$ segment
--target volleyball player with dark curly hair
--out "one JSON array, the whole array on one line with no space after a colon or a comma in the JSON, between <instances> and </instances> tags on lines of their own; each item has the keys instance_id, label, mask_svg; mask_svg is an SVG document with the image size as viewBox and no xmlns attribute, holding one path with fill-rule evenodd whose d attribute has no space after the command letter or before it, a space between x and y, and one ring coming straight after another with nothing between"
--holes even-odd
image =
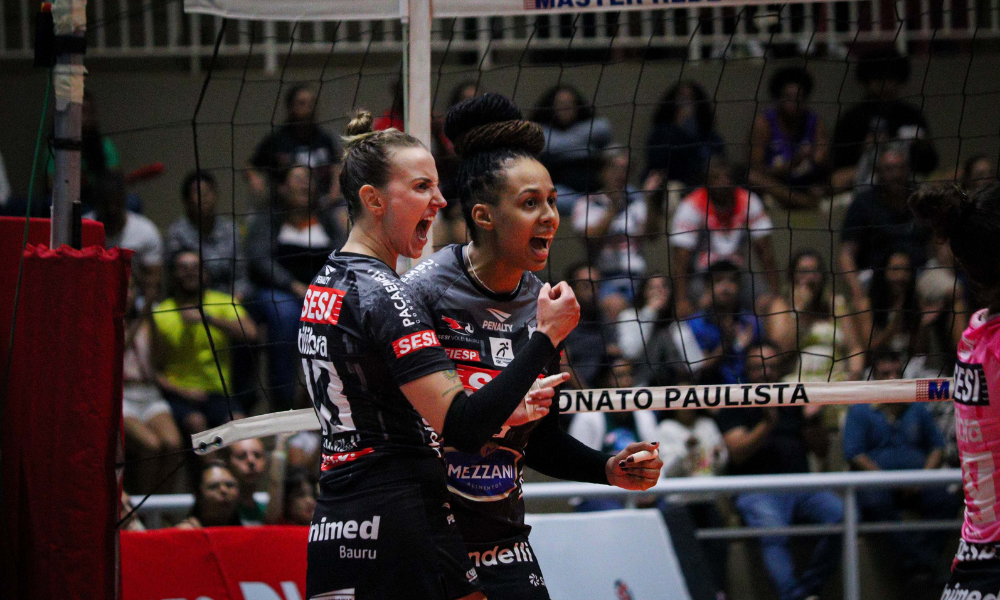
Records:
<instances>
[{"instance_id":1,"label":"volleyball player with dark curly hair","mask_svg":"<svg viewBox=\"0 0 1000 600\"><path fill-rule=\"evenodd\" d=\"M963 475L965 498L965 513L959 548L953 564L950 580L941 596L942 600L962 598L996 598L1000 591L1000 479L996 472L1000 457L1000 317L1000 184L989 184L970 197L955 187L933 187L920 190L909 199L910 206L917 217L932 225L936 240L948 242L957 262L965 271L986 308L974 313L958 347L953 397L956 414L956 435Z\"/></svg>"},{"instance_id":2,"label":"volleyball player with dark curly hair","mask_svg":"<svg viewBox=\"0 0 1000 600\"><path fill-rule=\"evenodd\" d=\"M444 247L402 277L432 313L437 336L454 362L467 392L506 374L537 334L537 299L544 286L533 273L545 267L559 222L555 189L547 170L535 157L545 143L540 125L523 119L519 110L509 99L496 93L460 102L448 112L444 130L462 159L457 176L457 189L472 243ZM528 401L516 411L482 448L474 452L452 447L447 437L444 443L451 503L472 562L490 600L520 599L543 600L549 597L539 565L529 543L521 485L524 465L560 479L615 485L626 489L645 490L656 483L662 463L659 458L629 463L629 456L642 451L653 453L657 444L635 442L614 457L591 449L559 429L557 410ZM547 363L545 373L559 373L559 359L555 356Z\"/></svg>"},{"instance_id":3,"label":"volleyball player with dark curly hair","mask_svg":"<svg viewBox=\"0 0 1000 600\"><path fill-rule=\"evenodd\" d=\"M566 284L539 289L536 331L520 354L494 382L468 395L436 336L431 318L393 268L399 256L419 257L436 213L445 205L432 155L416 138L393 129L373 133L371 113L362 112L348 126L341 182L353 227L345 246L332 254L309 286L302 311L299 344L307 386L322 427L323 449L320 495L309 532L306 596L313 599L482 599L475 570L471 565L449 504L440 440L469 453L478 451L506 421L534 384L540 388L530 393L531 401L549 401L564 377L558 374L536 382L544 366L557 356L555 348L576 325L580 307Z\"/></svg>"}]
</instances>

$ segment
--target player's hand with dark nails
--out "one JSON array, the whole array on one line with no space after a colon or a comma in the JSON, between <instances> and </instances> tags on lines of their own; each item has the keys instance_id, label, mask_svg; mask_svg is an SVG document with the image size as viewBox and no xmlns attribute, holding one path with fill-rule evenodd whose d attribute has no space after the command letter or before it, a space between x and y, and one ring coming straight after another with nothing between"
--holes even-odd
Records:
<instances>
[{"instance_id":1,"label":"player's hand with dark nails","mask_svg":"<svg viewBox=\"0 0 1000 600\"><path fill-rule=\"evenodd\" d=\"M555 286L545 283L539 293L537 312L537 331L543 333L548 336L553 346L558 346L577 325L580 315L580 306L570 286L564 282L560 282Z\"/></svg>"},{"instance_id":2,"label":"player's hand with dark nails","mask_svg":"<svg viewBox=\"0 0 1000 600\"><path fill-rule=\"evenodd\" d=\"M620 452L609 459L605 466L609 484L623 489L644 491L654 486L658 481L663 462L658 455L659 442L636 442L630 444Z\"/></svg>"}]
</instances>

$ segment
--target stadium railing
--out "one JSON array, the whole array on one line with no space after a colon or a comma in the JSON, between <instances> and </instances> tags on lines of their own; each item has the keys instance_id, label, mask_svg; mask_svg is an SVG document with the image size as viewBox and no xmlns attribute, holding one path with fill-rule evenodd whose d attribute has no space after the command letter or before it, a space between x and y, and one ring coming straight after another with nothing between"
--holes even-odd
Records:
<instances>
[{"instance_id":1,"label":"stadium railing","mask_svg":"<svg viewBox=\"0 0 1000 600\"><path fill-rule=\"evenodd\" d=\"M822 525L800 525L778 528L733 527L699 529L696 535L702 539L733 539L762 537L770 535L797 536L843 534L842 573L845 600L858 600L860 596L860 582L858 540L859 534L882 533L897 531L960 530L962 520L909 520L902 522L861 522L855 493L862 488L889 488L961 485L962 475L959 469L851 472L677 478L663 480L646 492L635 492L592 484L555 482L524 484L525 500L544 500L582 498L623 498L631 507L639 497L664 496L675 494L731 494L755 491L806 491L827 490L840 492L844 500L844 520L842 524ZM137 512L147 526L153 528L161 526L163 514L185 513L193 503L193 496L188 494L150 496ZM263 503L267 501L267 493L256 493L255 498Z\"/></svg>"},{"instance_id":2,"label":"stadium railing","mask_svg":"<svg viewBox=\"0 0 1000 600\"><path fill-rule=\"evenodd\" d=\"M535 15L524 17L491 17L435 20L433 42L435 48L477 52L488 65L491 52L512 48L522 50L528 38L535 49L564 48L571 37L574 49L607 49L612 38L617 48L687 48L691 59L698 59L702 48L761 38L771 43L824 42L848 44L855 42L895 42L905 53L907 42L947 39L980 39L1000 37L1000 5L997 0L968 0L964 10L952 10L950 0L945 0L941 10L916 9L926 3L899 3L899 29L894 0L802 3L776 13L766 5L757 6L753 19L738 19L738 24L701 31L697 20L719 23L723 17L733 20L724 7L670 5L672 9L652 12L647 19L644 12L596 13L583 16L577 34L572 15ZM198 58L212 55L215 38L223 19L184 13L181 0L145 4L138 10L125 0L94 0L88 4L88 57L125 58L190 58L192 70L198 69ZM404 33L399 21L376 21L365 23L297 23L297 40L291 52L328 54L334 46L337 53L400 52ZM273 74L291 29L289 23L274 21L259 22L239 21L231 27L220 47L220 54L246 56L253 45L253 53L263 57L264 70ZM0 12L0 59L32 59L33 18L38 3L27 0L14 0Z\"/></svg>"}]
</instances>

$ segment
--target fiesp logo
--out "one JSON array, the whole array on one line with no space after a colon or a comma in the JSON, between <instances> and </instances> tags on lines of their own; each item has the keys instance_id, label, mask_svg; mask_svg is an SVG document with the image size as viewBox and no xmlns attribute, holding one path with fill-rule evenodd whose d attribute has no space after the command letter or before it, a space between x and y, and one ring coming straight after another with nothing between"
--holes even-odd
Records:
<instances>
[{"instance_id":1,"label":"fiesp logo","mask_svg":"<svg viewBox=\"0 0 1000 600\"><path fill-rule=\"evenodd\" d=\"M424 330L404 336L391 343L396 357L400 358L414 351L424 348L436 346L441 346L433 330Z\"/></svg>"},{"instance_id":2,"label":"fiesp logo","mask_svg":"<svg viewBox=\"0 0 1000 600\"><path fill-rule=\"evenodd\" d=\"M480 354L478 350L456 348L444 347L445 352L451 360L458 361L478 362L480 359Z\"/></svg>"},{"instance_id":3,"label":"fiesp logo","mask_svg":"<svg viewBox=\"0 0 1000 600\"><path fill-rule=\"evenodd\" d=\"M320 324L336 325L339 319L343 298L346 292L330 288L325 288L311 284L307 290L300 318L301 321Z\"/></svg>"}]
</instances>

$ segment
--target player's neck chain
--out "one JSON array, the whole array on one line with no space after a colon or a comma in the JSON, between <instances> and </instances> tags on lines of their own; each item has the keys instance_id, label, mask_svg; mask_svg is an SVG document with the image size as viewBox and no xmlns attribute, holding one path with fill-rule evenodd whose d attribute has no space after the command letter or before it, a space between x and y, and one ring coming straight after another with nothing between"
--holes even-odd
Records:
<instances>
[{"instance_id":1,"label":"player's neck chain","mask_svg":"<svg viewBox=\"0 0 1000 600\"><path fill-rule=\"evenodd\" d=\"M499 295L499 294L484 283L478 275L473 264L471 257L471 251L472 241L463 248L463 256L467 269L472 276L476 283L492 294Z\"/></svg>"}]
</instances>

